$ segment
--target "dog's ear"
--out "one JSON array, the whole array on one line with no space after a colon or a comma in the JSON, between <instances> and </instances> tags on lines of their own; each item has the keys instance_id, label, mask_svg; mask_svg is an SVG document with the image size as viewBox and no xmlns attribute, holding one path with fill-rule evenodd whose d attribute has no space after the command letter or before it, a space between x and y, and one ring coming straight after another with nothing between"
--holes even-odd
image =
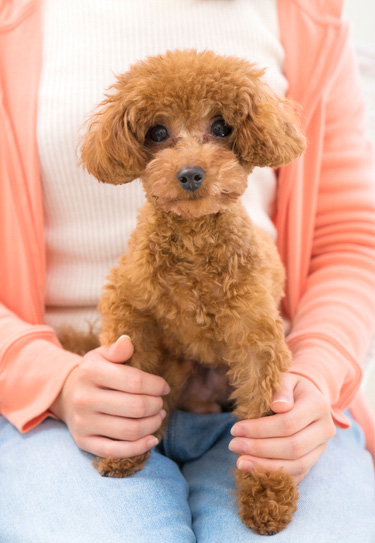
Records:
<instances>
[{"instance_id":1,"label":"dog's ear","mask_svg":"<svg viewBox=\"0 0 375 543\"><path fill-rule=\"evenodd\" d=\"M269 86L258 78L256 82L253 77L249 79L249 87L244 89L246 96L244 101L247 111L237 131L237 136L234 142L234 149L244 167L250 171L256 166L268 166L274 168L287 164L302 154L305 149L306 143L305 138L298 127L299 123L295 111L295 106L292 101L281 98L271 90Z\"/></svg>"},{"instance_id":2,"label":"dog's ear","mask_svg":"<svg viewBox=\"0 0 375 543\"><path fill-rule=\"evenodd\" d=\"M80 151L80 162L90 174L94 175L99 181L115 184L121 184L129 182L140 176L145 168L149 157L130 125L131 109L122 93L118 91L108 97L100 104L98 109L88 121L86 133L82 140Z\"/></svg>"}]
</instances>

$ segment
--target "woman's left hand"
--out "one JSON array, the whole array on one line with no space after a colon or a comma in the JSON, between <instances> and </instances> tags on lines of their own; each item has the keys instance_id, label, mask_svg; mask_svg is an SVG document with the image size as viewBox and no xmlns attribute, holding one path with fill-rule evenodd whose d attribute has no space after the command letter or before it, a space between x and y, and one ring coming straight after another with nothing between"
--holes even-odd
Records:
<instances>
[{"instance_id":1,"label":"woman's left hand","mask_svg":"<svg viewBox=\"0 0 375 543\"><path fill-rule=\"evenodd\" d=\"M319 389L307 378L291 373L282 373L281 388L274 393L271 407L275 415L264 418L240 421L234 425L231 431L232 435L236 437L230 442L229 449L241 455L237 460L237 466L240 470L251 471L254 463L271 472L283 467L285 472L292 476L297 484L304 478L325 450L330 439L335 435L336 431L330 412L330 405Z\"/></svg>"}]
</instances>

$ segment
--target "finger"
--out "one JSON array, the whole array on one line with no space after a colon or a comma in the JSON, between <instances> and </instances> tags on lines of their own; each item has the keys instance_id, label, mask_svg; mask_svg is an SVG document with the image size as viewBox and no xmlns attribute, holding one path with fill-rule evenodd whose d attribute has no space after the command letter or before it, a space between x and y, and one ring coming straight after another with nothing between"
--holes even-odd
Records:
<instances>
[{"instance_id":1,"label":"finger","mask_svg":"<svg viewBox=\"0 0 375 543\"><path fill-rule=\"evenodd\" d=\"M295 375L286 373L281 373L281 384L278 390L274 392L272 397L271 408L275 413L283 413L288 411L292 409L294 405L294 396L293 394L296 381Z\"/></svg>"},{"instance_id":2,"label":"finger","mask_svg":"<svg viewBox=\"0 0 375 543\"><path fill-rule=\"evenodd\" d=\"M112 457L115 458L128 458L145 453L158 443L158 441L156 437L149 435L139 440L131 442L111 440L100 436L89 436L76 443L80 448L96 456L104 458Z\"/></svg>"},{"instance_id":3,"label":"finger","mask_svg":"<svg viewBox=\"0 0 375 543\"><path fill-rule=\"evenodd\" d=\"M229 445L230 450L239 454L244 454L262 458L292 460L297 459L307 454L318 446L328 441L332 436L322 424L317 423L313 423L291 437L259 439L243 438L234 438Z\"/></svg>"},{"instance_id":4,"label":"finger","mask_svg":"<svg viewBox=\"0 0 375 543\"><path fill-rule=\"evenodd\" d=\"M296 400L293 409L285 413L279 413L271 416L265 417L259 419L243 420L235 424L230 431L232 435L238 437L261 438L284 437L293 435L300 431L307 426L314 422L320 417L321 413L319 406L315 404L314 398L307 398L303 401Z\"/></svg>"},{"instance_id":5,"label":"finger","mask_svg":"<svg viewBox=\"0 0 375 543\"><path fill-rule=\"evenodd\" d=\"M170 389L167 383L162 377L145 372L139 369L128 366L122 366L114 364L109 364L101 367L100 376L97 383L102 387L133 394L144 394L154 396L161 396L169 393Z\"/></svg>"},{"instance_id":6,"label":"finger","mask_svg":"<svg viewBox=\"0 0 375 543\"><path fill-rule=\"evenodd\" d=\"M302 413L296 412L296 405L293 410L287 413L277 414L259 419L245 420L239 422L234 425L231 430L231 434L236 437L263 438L283 437L293 435L306 426L310 424L315 420L315 415L312 420L310 413L302 410Z\"/></svg>"},{"instance_id":7,"label":"finger","mask_svg":"<svg viewBox=\"0 0 375 543\"><path fill-rule=\"evenodd\" d=\"M97 352L101 354L109 361L116 363L122 363L129 360L133 354L134 350L134 347L129 336L125 335L121 335L116 342L109 346L103 346L98 348Z\"/></svg>"},{"instance_id":8,"label":"finger","mask_svg":"<svg viewBox=\"0 0 375 543\"><path fill-rule=\"evenodd\" d=\"M296 486L297 485L307 476L310 470L309 470L304 473L298 476L293 476Z\"/></svg>"},{"instance_id":9,"label":"finger","mask_svg":"<svg viewBox=\"0 0 375 543\"><path fill-rule=\"evenodd\" d=\"M283 468L286 473L293 477L299 477L310 470L324 452L326 450L327 444L325 443L317 447L312 451L302 457L295 460L269 459L246 455L242 455L237 460L237 468L243 471L251 471L255 465L268 472L274 472L281 468Z\"/></svg>"},{"instance_id":10,"label":"finger","mask_svg":"<svg viewBox=\"0 0 375 543\"><path fill-rule=\"evenodd\" d=\"M96 395L94 408L96 412L115 416L133 418L144 418L159 414L163 406L163 399L159 396L141 395L125 393L112 390L108 390L100 389Z\"/></svg>"},{"instance_id":11,"label":"finger","mask_svg":"<svg viewBox=\"0 0 375 543\"><path fill-rule=\"evenodd\" d=\"M135 419L119 417L101 414L91 418L91 422L86 423L85 429L77 427L76 431L80 431L89 435L96 435L123 441L136 441L146 436L155 433L160 427L165 414L162 413L154 416L141 419Z\"/></svg>"}]
</instances>

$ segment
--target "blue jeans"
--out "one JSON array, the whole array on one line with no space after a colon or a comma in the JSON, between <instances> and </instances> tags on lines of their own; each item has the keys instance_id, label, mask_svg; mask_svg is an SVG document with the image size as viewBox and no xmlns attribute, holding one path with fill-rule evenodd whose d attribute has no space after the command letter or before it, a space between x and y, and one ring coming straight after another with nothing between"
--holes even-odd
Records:
<instances>
[{"instance_id":1,"label":"blue jeans","mask_svg":"<svg viewBox=\"0 0 375 543\"><path fill-rule=\"evenodd\" d=\"M230 414L198 415L177 411L171 419L166 439L153 450L150 459L142 471L127 479L101 478L91 464L93 456L78 449L63 423L50 419L23 436L4 418L0 416L0 539L1 543L148 543L248 543L264 541L266 536L257 535L243 525L238 517L232 492L233 482L231 473L237 456L228 450L230 431L235 419ZM272 543L375 543L375 527L374 471L371 458L364 448L362 430L354 423L350 430L338 430L324 454L301 484L298 510L288 528L271 538Z\"/></svg>"}]
</instances>

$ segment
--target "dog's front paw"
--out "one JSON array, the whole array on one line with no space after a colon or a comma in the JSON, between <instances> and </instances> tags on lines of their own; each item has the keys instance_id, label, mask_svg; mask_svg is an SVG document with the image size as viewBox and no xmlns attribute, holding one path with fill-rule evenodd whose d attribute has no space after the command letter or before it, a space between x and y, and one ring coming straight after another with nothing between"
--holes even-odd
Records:
<instances>
[{"instance_id":1,"label":"dog's front paw","mask_svg":"<svg viewBox=\"0 0 375 543\"><path fill-rule=\"evenodd\" d=\"M102 476L109 477L120 478L129 476L141 470L150 456L150 451L147 451L146 453L126 459L108 458L98 458L92 462L94 466Z\"/></svg>"},{"instance_id":2,"label":"dog's front paw","mask_svg":"<svg viewBox=\"0 0 375 543\"><path fill-rule=\"evenodd\" d=\"M284 529L292 519L293 514L297 508L298 491L292 478L281 470L273 473L267 473L256 469L252 472L241 472L236 469L236 477L238 494L239 512L241 518L245 525L261 535L273 535Z\"/></svg>"}]
</instances>

